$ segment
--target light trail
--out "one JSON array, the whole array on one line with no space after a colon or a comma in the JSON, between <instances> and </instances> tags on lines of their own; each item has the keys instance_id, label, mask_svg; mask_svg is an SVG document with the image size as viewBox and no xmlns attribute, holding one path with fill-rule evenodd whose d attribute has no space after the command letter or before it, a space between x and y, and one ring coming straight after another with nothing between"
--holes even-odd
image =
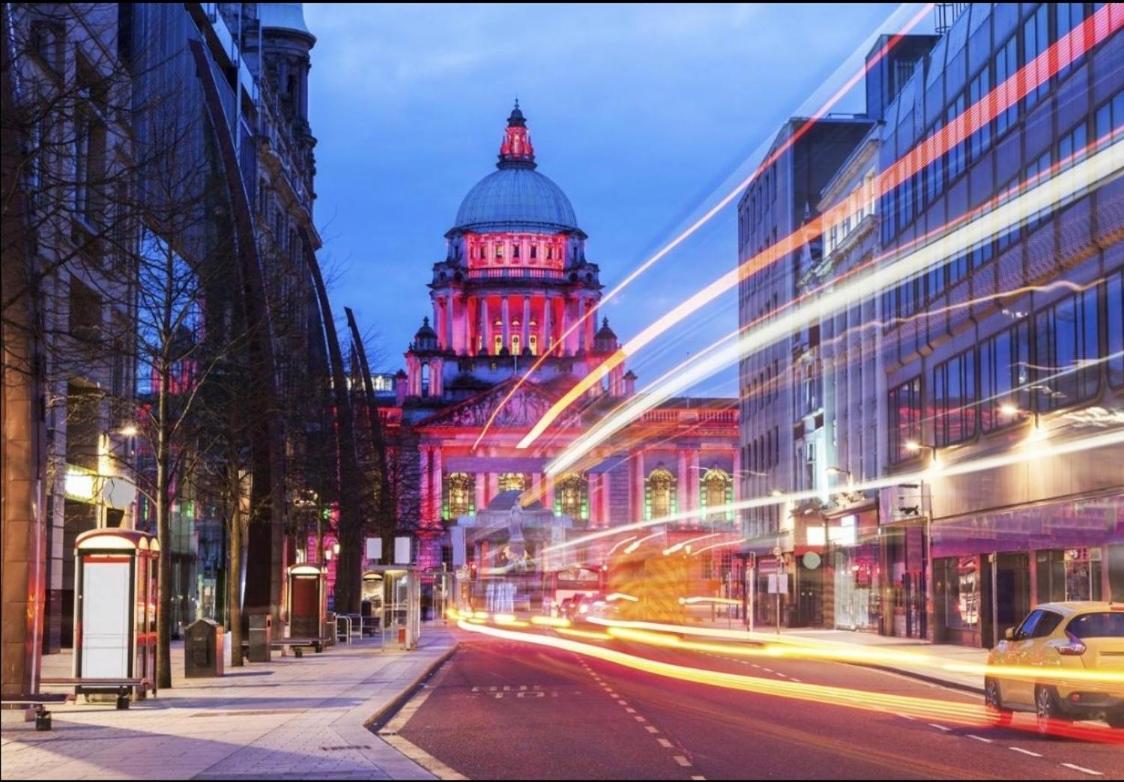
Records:
<instances>
[{"instance_id":1,"label":"light trail","mask_svg":"<svg viewBox=\"0 0 1124 782\"><path fill-rule=\"evenodd\" d=\"M681 550L685 547L699 541L725 534L720 532L703 535L679 542L663 550L663 555L666 556L677 552Z\"/></svg>"},{"instance_id":2,"label":"light trail","mask_svg":"<svg viewBox=\"0 0 1124 782\"><path fill-rule=\"evenodd\" d=\"M690 552L690 556L696 556L707 551L718 548L724 548L746 542L747 538L743 537L736 540L726 541L708 545L697 550Z\"/></svg>"},{"instance_id":3,"label":"light trail","mask_svg":"<svg viewBox=\"0 0 1124 782\"><path fill-rule=\"evenodd\" d=\"M1065 455L1091 449L1109 447L1124 444L1124 429L1080 438L1050 446L1039 443L1026 443L1022 448L995 455L943 466L938 470L929 469L905 473L898 473L877 479L849 484L847 491L860 491L883 488L941 477L952 477L1045 458ZM682 511L665 517L621 525L543 548L544 553L580 545L620 533L629 532L688 518L696 511ZM781 493L741 500L714 507L710 512L721 513L795 502L822 496L823 490L807 490L802 492Z\"/></svg>"},{"instance_id":4,"label":"light trail","mask_svg":"<svg viewBox=\"0 0 1124 782\"><path fill-rule=\"evenodd\" d=\"M558 341L564 345L566 338L576 330L581 328L590 317L596 318L603 305L610 301L636 279L686 241L741 194L756 178L804 135L822 118L883 58L914 28L933 10L935 3L926 3L902 26L901 31L892 35L873 57L864 60L863 65L815 111L795 133L753 169L752 173L745 177L699 218L643 262L605 295L594 308L589 310L566 329ZM477 448L503 407L550 355L551 351L547 350L533 362L531 366L506 394L489 417L473 444L472 451ZM600 381L625 357L614 354L595 370Z\"/></svg>"},{"instance_id":5,"label":"light trail","mask_svg":"<svg viewBox=\"0 0 1124 782\"><path fill-rule=\"evenodd\" d=\"M567 469L582 456L648 410L748 355L776 342L812 321L848 307L927 270L934 263L951 258L1042 211L1054 208L1063 200L1092 189L1105 178L1117 176L1124 165L1124 142L1117 141L1011 200L884 267L872 270L809 301L802 307L776 316L741 338L735 345L728 345L672 375L661 386L634 397L597 423L547 466L547 473L552 475Z\"/></svg>"},{"instance_id":6,"label":"light trail","mask_svg":"<svg viewBox=\"0 0 1124 782\"><path fill-rule=\"evenodd\" d=\"M1000 677L1045 682L1079 682L1102 685L1124 685L1124 672L1108 670L1064 669L1043 667L952 662L921 652L874 648L868 645L838 642L802 643L805 639L789 644L775 644L775 636L751 634L766 640L755 640L756 647L685 640L667 633L684 633L690 626L661 623L659 631L620 626L627 623L593 616L590 621L608 628L607 632L612 637L652 646L752 658L782 658L798 660L906 666L971 675ZM722 602L721 598L680 598L688 603L709 601ZM729 604L740 605L740 601L727 600Z\"/></svg>"},{"instance_id":7,"label":"light trail","mask_svg":"<svg viewBox=\"0 0 1124 782\"><path fill-rule=\"evenodd\" d=\"M1124 15L1112 15L1110 5L1105 5L1011 76L877 176L873 188L873 197L878 198L922 170L1008 109L1063 68L1117 31L1124 23ZM597 384L615 367L676 324L710 302L745 278L804 246L810 239L823 234L824 226L836 223L847 215L852 206L845 201L818 216L699 291L656 320L583 378L553 405L518 444L519 448L528 448L561 413Z\"/></svg>"},{"instance_id":8,"label":"light trail","mask_svg":"<svg viewBox=\"0 0 1124 782\"><path fill-rule=\"evenodd\" d=\"M625 668L666 678L720 688L779 697L818 704L829 704L868 711L896 713L941 720L963 725L986 726L994 724L994 717L983 704L944 701L913 696L891 695L835 686L778 680L669 663L577 641L466 623L462 621L457 624L462 630L499 639L561 650L597 659ZM1068 734L1108 743L1124 742L1118 731L1070 726L1063 728ZM563 631L576 637L584 637L577 631ZM594 640L602 640L601 634L590 633Z\"/></svg>"}]
</instances>

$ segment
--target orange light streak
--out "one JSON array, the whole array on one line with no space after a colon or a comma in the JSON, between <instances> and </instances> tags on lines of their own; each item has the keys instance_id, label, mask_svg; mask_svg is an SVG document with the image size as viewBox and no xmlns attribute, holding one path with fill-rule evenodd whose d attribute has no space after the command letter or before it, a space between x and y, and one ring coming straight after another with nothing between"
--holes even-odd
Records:
<instances>
[{"instance_id":1,"label":"orange light streak","mask_svg":"<svg viewBox=\"0 0 1124 782\"><path fill-rule=\"evenodd\" d=\"M927 3L904 24L902 31L891 36L873 57L865 60L863 66L855 73L825 102L807 120L792 136L783 143L701 217L645 261L605 295L601 301L574 322L563 334L559 341L563 343L568 336L581 327L589 317L594 317L604 304L611 300L636 279L693 235L745 190L756 178L804 135L842 99L893 47L931 12L935 4ZM510 399L550 355L551 351L544 351L504 397L489 417L473 444L472 449L476 449L489 430L496 417ZM624 357L619 351L595 369L591 374L602 380Z\"/></svg>"},{"instance_id":2,"label":"orange light streak","mask_svg":"<svg viewBox=\"0 0 1124 782\"><path fill-rule=\"evenodd\" d=\"M1111 13L1111 6L1106 4L1022 68L877 176L873 188L875 199L893 189L968 138L1069 64L1118 30L1124 23L1124 15ZM818 216L694 294L651 324L583 378L553 405L518 444L519 449L529 447L561 413L598 383L616 366L677 323L743 280L803 246L812 238L822 234L825 226L842 220L852 207L845 201ZM526 374L503 401L508 399L525 379ZM756 172L746 181L746 185L756 176Z\"/></svg>"}]
</instances>

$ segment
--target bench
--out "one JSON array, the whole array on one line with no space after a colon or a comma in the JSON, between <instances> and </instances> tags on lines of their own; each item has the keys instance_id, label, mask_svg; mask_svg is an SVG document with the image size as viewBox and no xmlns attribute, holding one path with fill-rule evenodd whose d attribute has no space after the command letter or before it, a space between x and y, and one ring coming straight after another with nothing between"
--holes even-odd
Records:
<instances>
[{"instance_id":1,"label":"bench","mask_svg":"<svg viewBox=\"0 0 1124 782\"><path fill-rule=\"evenodd\" d=\"M65 702L65 696L55 696L40 693L29 695L17 695L0 700L0 708L7 709L17 706L28 707L34 707L36 731L50 731L52 727L52 717L46 706L50 704Z\"/></svg>"},{"instance_id":2,"label":"bench","mask_svg":"<svg viewBox=\"0 0 1124 782\"><path fill-rule=\"evenodd\" d=\"M303 647L313 647L317 653L321 653L325 644L325 639L319 638L282 638L280 639L271 640L271 649L281 649L284 654L285 647L291 647L296 657L303 657ZM242 653L243 659L247 659L249 655L249 641L242 641Z\"/></svg>"},{"instance_id":3,"label":"bench","mask_svg":"<svg viewBox=\"0 0 1124 782\"><path fill-rule=\"evenodd\" d=\"M43 677L40 683L46 685L74 685L76 694L109 690L117 692L116 708L120 710L128 710L130 702L130 690L139 688L142 694L151 689L155 696L156 690L148 679L142 678L110 678L88 677Z\"/></svg>"}]
</instances>

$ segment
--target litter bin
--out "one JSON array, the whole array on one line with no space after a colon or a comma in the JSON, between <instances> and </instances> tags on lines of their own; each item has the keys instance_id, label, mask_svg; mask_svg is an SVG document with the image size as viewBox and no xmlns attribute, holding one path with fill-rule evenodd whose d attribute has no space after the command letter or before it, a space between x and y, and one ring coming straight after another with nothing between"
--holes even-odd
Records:
<instances>
[{"instance_id":1,"label":"litter bin","mask_svg":"<svg viewBox=\"0 0 1124 782\"><path fill-rule=\"evenodd\" d=\"M212 620L201 618L186 626L184 631L185 673L186 678L211 677L222 677L224 670L224 635L223 628Z\"/></svg>"},{"instance_id":2,"label":"litter bin","mask_svg":"<svg viewBox=\"0 0 1124 782\"><path fill-rule=\"evenodd\" d=\"M254 662L270 662L272 653L271 639L272 631L272 615L267 613L249 615L249 661Z\"/></svg>"}]
</instances>

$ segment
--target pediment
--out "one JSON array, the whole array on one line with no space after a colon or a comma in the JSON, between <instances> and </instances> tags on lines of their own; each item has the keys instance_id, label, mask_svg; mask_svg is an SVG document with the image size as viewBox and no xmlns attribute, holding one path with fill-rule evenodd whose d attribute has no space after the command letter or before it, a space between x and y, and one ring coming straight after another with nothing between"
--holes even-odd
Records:
<instances>
[{"instance_id":1,"label":"pediment","mask_svg":"<svg viewBox=\"0 0 1124 782\"><path fill-rule=\"evenodd\" d=\"M498 410L490 428L526 430L541 420L558 398L533 382L526 382L504 403L516 381L507 381L477 395L436 413L420 424L423 428L444 427L482 428L487 425L493 414ZM577 426L577 417L571 413L562 416L556 425Z\"/></svg>"}]
</instances>

